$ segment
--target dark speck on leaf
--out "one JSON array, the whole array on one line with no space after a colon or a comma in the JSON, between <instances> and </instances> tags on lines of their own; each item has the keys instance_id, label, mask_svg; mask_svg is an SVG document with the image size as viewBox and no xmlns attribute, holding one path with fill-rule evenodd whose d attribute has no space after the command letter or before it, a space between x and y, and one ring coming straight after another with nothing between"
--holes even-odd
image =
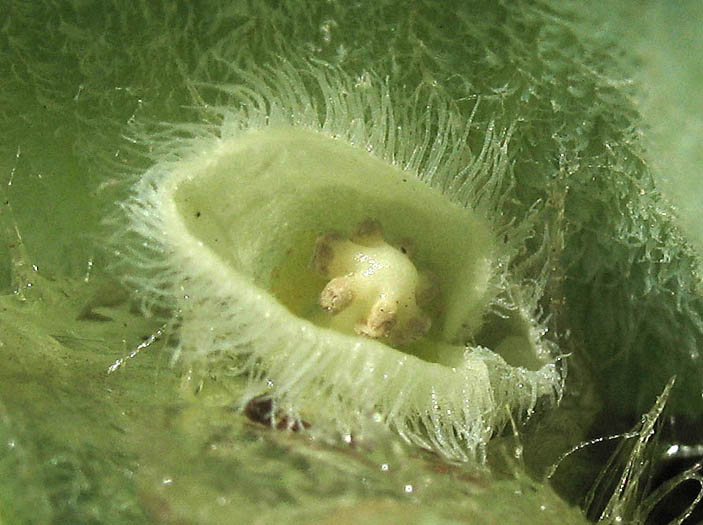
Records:
<instances>
[{"instance_id":1,"label":"dark speck on leaf","mask_svg":"<svg viewBox=\"0 0 703 525\"><path fill-rule=\"evenodd\" d=\"M309 423L302 421L292 421L286 416L279 411L272 416L272 412L273 406L271 398L263 396L258 396L251 399L245 407L244 413L247 418L252 421L264 425L273 427L279 430L289 429L294 432L298 432L304 428L309 428Z\"/></svg>"}]
</instances>

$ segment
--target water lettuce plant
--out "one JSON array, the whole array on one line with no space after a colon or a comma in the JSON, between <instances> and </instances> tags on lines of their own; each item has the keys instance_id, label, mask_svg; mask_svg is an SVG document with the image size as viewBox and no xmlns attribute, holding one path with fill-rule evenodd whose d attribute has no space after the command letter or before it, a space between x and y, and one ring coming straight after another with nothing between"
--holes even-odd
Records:
<instances>
[{"instance_id":1,"label":"water lettuce plant","mask_svg":"<svg viewBox=\"0 0 703 525\"><path fill-rule=\"evenodd\" d=\"M548 0L462 3L451 10L437 1L314 2L305 0L173 2L9 2L0 37L1 188L0 307L0 491L0 520L14 522L100 522L276 520L321 520L339 515L383 520L388 514L426 521L506 522L518 515L537 522L579 522L584 516L605 522L696 521L702 385L700 256L689 243L697 231L694 183L695 87L695 61L670 60L671 42L686 42L685 25L668 23L683 16L650 3L588 4ZM694 206L681 206L680 189ZM606 446L619 443L611 460Z\"/></svg>"}]
</instances>

